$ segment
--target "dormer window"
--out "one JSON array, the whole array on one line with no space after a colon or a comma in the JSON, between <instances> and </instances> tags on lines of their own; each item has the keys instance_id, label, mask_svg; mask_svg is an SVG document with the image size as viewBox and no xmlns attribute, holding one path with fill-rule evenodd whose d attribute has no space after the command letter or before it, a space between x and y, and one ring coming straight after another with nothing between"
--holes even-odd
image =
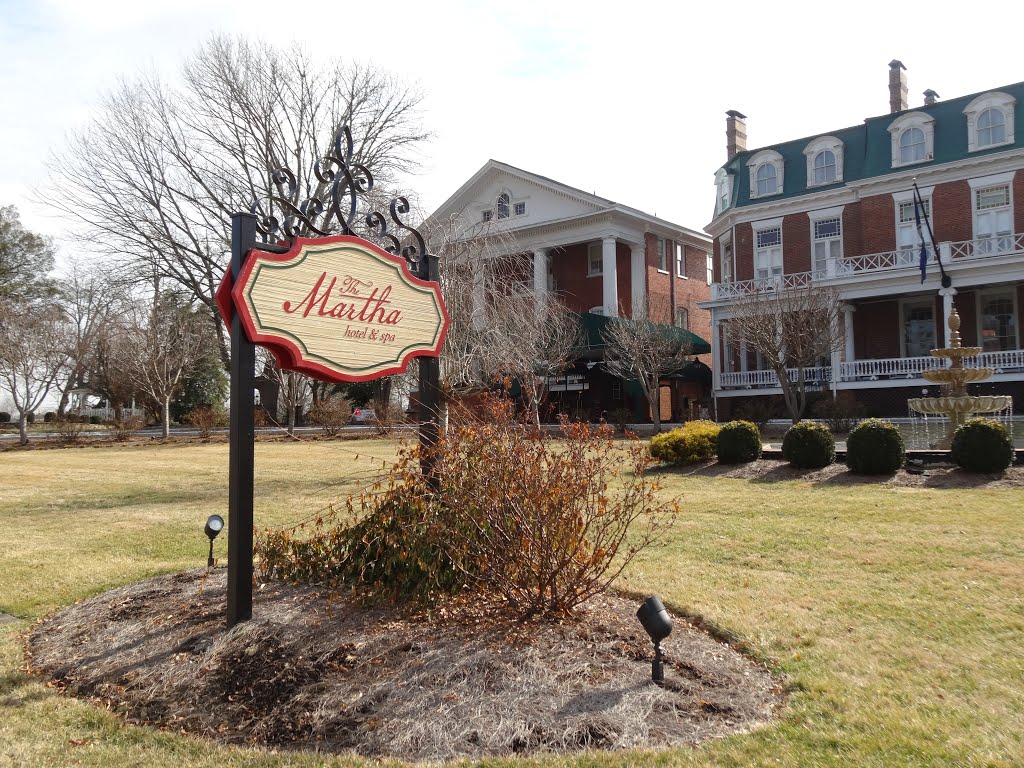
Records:
<instances>
[{"instance_id":1,"label":"dormer window","mask_svg":"<svg viewBox=\"0 0 1024 768\"><path fill-rule=\"evenodd\" d=\"M750 171L750 198L758 198L782 193L784 186L784 166L782 157L779 153L772 150L763 150L752 157L748 164Z\"/></svg>"},{"instance_id":2,"label":"dormer window","mask_svg":"<svg viewBox=\"0 0 1024 768\"><path fill-rule=\"evenodd\" d=\"M1014 143L1014 111L1016 99L1008 94L999 91L982 95L972 101L963 111L967 119L968 135L968 152Z\"/></svg>"},{"instance_id":3,"label":"dormer window","mask_svg":"<svg viewBox=\"0 0 1024 768\"><path fill-rule=\"evenodd\" d=\"M910 112L902 115L887 127L892 139L892 167L898 167L932 160L934 155L934 119L923 112Z\"/></svg>"},{"instance_id":4,"label":"dormer window","mask_svg":"<svg viewBox=\"0 0 1024 768\"><path fill-rule=\"evenodd\" d=\"M730 208L731 200L731 176L723 170L719 171L716 177L717 196L715 214L717 216Z\"/></svg>"},{"instance_id":5,"label":"dormer window","mask_svg":"<svg viewBox=\"0 0 1024 768\"><path fill-rule=\"evenodd\" d=\"M808 144L804 151L807 162L807 187L829 185L843 180L843 142L833 136L824 136L816 139Z\"/></svg>"}]
</instances>

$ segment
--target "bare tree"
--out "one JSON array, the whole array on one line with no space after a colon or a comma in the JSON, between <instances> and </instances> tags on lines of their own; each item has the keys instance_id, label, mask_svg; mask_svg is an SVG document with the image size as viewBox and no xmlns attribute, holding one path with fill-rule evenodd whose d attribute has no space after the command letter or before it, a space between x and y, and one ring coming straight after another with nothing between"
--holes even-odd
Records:
<instances>
[{"instance_id":1,"label":"bare tree","mask_svg":"<svg viewBox=\"0 0 1024 768\"><path fill-rule=\"evenodd\" d=\"M183 386L187 376L203 355L204 326L200 314L194 313L188 303L171 293L157 293L149 307L142 302L135 302L122 319L117 340L112 347L119 366L135 386L156 403L161 414L162 434L165 439L169 436L170 416L170 402Z\"/></svg>"},{"instance_id":2,"label":"bare tree","mask_svg":"<svg viewBox=\"0 0 1024 768\"><path fill-rule=\"evenodd\" d=\"M748 353L759 353L778 379L786 406L794 423L800 422L806 408L808 387L821 382L810 382L807 369L831 364L830 356L844 344L843 326L840 321L841 303L837 290L809 282L789 288L766 283L730 306L731 317L725 321L730 341L737 350L743 343Z\"/></svg>"},{"instance_id":3,"label":"bare tree","mask_svg":"<svg viewBox=\"0 0 1024 768\"><path fill-rule=\"evenodd\" d=\"M0 382L10 393L19 418L20 441L22 445L28 443L27 427L28 415L34 412L44 401L68 363L67 355L69 332L67 319L59 306L52 303L22 303L0 303Z\"/></svg>"},{"instance_id":4,"label":"bare tree","mask_svg":"<svg viewBox=\"0 0 1024 768\"><path fill-rule=\"evenodd\" d=\"M660 384L662 378L683 366L692 352L692 343L685 335L670 327L657 324L647 319L652 316L650 311L656 308L646 301L636 314L636 319L622 317L611 319L602 331L602 339L606 347L604 352L603 365L610 374L625 380L634 380L638 382L649 404L655 432L661 431Z\"/></svg>"},{"instance_id":5,"label":"bare tree","mask_svg":"<svg viewBox=\"0 0 1024 768\"><path fill-rule=\"evenodd\" d=\"M116 278L108 272L76 260L60 282L60 293L70 328L68 353L69 361L65 375L60 381L61 396L57 413L63 417L73 390L90 386L91 375L97 365L97 357L102 337L110 323L126 305L126 294Z\"/></svg>"},{"instance_id":6,"label":"bare tree","mask_svg":"<svg viewBox=\"0 0 1024 768\"><path fill-rule=\"evenodd\" d=\"M205 303L215 323L224 362L229 358L224 329L217 319L213 293L224 272L230 240L230 215L271 194L271 171L285 165L297 170L299 187L314 192L322 183L311 173L316 161L328 150L340 126L350 124L354 140L353 161L369 167L379 187L393 185L399 175L416 167L412 152L429 136L420 126L421 92L374 68L340 61L319 67L298 44L286 50L225 36L214 36L183 64L181 87L172 87L153 73L122 82L102 99L93 122L72 136L66 149L50 161L52 187L40 196L82 225L83 236L103 251L126 259L131 269L149 275L152 269L186 290L193 301ZM266 213L281 215L271 207Z\"/></svg>"}]
</instances>

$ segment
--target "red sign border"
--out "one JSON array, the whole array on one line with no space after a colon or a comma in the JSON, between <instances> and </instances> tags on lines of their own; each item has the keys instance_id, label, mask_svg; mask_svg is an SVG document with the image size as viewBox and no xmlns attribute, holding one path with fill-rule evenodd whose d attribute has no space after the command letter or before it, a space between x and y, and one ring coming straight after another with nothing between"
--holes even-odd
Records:
<instances>
[{"instance_id":1,"label":"red sign border","mask_svg":"<svg viewBox=\"0 0 1024 768\"><path fill-rule=\"evenodd\" d=\"M323 381L334 382L354 382L369 381L406 371L411 360L417 357L438 357L451 322L438 283L417 278L410 272L406 260L385 251L373 243L354 236L338 235L324 238L295 238L287 252L279 254L255 249L246 252L237 283L233 281L229 268L216 293L216 302L224 321L230 329L230 309L238 314L244 331L249 340L270 350L280 367L306 374ZM344 374L326 366L302 359L302 350L289 339L258 333L242 293L249 276L259 261L279 262L291 259L306 245L352 244L372 250L377 256L396 265L410 283L433 291L442 318L442 322L436 345L430 349L417 350L404 355L394 367L382 369L366 375Z\"/></svg>"}]
</instances>

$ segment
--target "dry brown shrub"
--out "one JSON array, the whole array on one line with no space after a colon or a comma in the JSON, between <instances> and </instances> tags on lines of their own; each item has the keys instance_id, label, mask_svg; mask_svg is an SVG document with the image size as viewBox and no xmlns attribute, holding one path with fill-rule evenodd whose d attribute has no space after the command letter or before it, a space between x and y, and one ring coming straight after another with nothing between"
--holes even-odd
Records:
<instances>
[{"instance_id":1,"label":"dry brown shrub","mask_svg":"<svg viewBox=\"0 0 1024 768\"><path fill-rule=\"evenodd\" d=\"M79 441L87 423L87 419L84 423L76 414L65 414L54 419L52 426L53 431L55 432L59 441L65 444L73 444Z\"/></svg>"},{"instance_id":2,"label":"dry brown shrub","mask_svg":"<svg viewBox=\"0 0 1024 768\"><path fill-rule=\"evenodd\" d=\"M341 428L349 424L352 412L352 405L349 399L341 395L332 395L316 403L308 412L308 420L313 424L320 427L326 436L336 436Z\"/></svg>"},{"instance_id":3,"label":"dry brown shrub","mask_svg":"<svg viewBox=\"0 0 1024 768\"><path fill-rule=\"evenodd\" d=\"M115 440L121 442L125 442L129 440L142 429L145 425L143 418L139 416L134 416L122 415L111 420L110 427L112 433Z\"/></svg>"},{"instance_id":4,"label":"dry brown shrub","mask_svg":"<svg viewBox=\"0 0 1024 768\"><path fill-rule=\"evenodd\" d=\"M192 409L188 415L188 421L197 431L202 439L208 439L211 435L214 429L226 426L227 420L226 415L220 410L208 405L199 405Z\"/></svg>"}]
</instances>

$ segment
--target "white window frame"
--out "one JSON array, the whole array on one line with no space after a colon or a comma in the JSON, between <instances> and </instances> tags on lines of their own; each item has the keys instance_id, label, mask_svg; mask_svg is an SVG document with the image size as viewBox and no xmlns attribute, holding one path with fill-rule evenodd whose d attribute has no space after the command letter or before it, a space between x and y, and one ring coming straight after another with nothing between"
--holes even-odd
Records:
<instances>
[{"instance_id":1,"label":"white window frame","mask_svg":"<svg viewBox=\"0 0 1024 768\"><path fill-rule=\"evenodd\" d=\"M713 273L714 269L714 258L712 253L706 253L706 282L709 287L712 283L714 277Z\"/></svg>"},{"instance_id":2,"label":"white window frame","mask_svg":"<svg viewBox=\"0 0 1024 768\"><path fill-rule=\"evenodd\" d=\"M667 274L668 272L667 250L666 239L659 236L656 240L657 241L656 250L656 266L658 271Z\"/></svg>"},{"instance_id":3,"label":"white window frame","mask_svg":"<svg viewBox=\"0 0 1024 768\"><path fill-rule=\"evenodd\" d=\"M512 198L510 193L506 191L500 191L495 198L495 213L494 218L498 220L506 219L511 217L512 205ZM504 215L502 215L502 207L503 203L505 207Z\"/></svg>"},{"instance_id":4,"label":"white window frame","mask_svg":"<svg viewBox=\"0 0 1024 768\"><path fill-rule=\"evenodd\" d=\"M760 281L764 281L770 285L771 280L780 279L785 274L783 229L782 225L783 221L782 216L777 218L752 223L753 237L753 257L754 279ZM778 274L773 273L776 267L774 257L769 267L770 274L763 276L759 276L759 255L767 254L769 249L778 249ZM763 249L758 247L758 234L772 229L779 229L779 241L777 246L768 246Z\"/></svg>"},{"instance_id":5,"label":"white window frame","mask_svg":"<svg viewBox=\"0 0 1024 768\"><path fill-rule=\"evenodd\" d=\"M900 318L899 333L901 357L905 358L909 357L907 350L906 337L906 326L909 308L920 306L929 306L932 312L932 348L938 347L939 338L939 327L935 309L935 299L929 296L923 297L918 297L905 298L900 300ZM915 355L915 357L922 356L927 356L930 350L926 350L923 355Z\"/></svg>"},{"instance_id":6,"label":"white window frame","mask_svg":"<svg viewBox=\"0 0 1024 768\"><path fill-rule=\"evenodd\" d=\"M719 284L728 284L734 281L735 270L734 255L732 244L732 232L726 232L719 238L719 263L721 280Z\"/></svg>"},{"instance_id":7,"label":"white window frame","mask_svg":"<svg viewBox=\"0 0 1024 768\"><path fill-rule=\"evenodd\" d=\"M1013 183L1014 171L974 178L968 180L971 191L972 236L975 252L982 254L998 254L1012 251L1014 246L1014 210ZM1007 187L1007 225L988 236L979 236L979 215L991 215L991 208L981 212L977 208L977 198L979 192L990 188L1003 186Z\"/></svg>"},{"instance_id":8,"label":"white window frame","mask_svg":"<svg viewBox=\"0 0 1024 768\"><path fill-rule=\"evenodd\" d=\"M684 330L689 330L688 317L688 308L681 306L677 306L675 309L675 315L674 320L675 326L683 329Z\"/></svg>"},{"instance_id":9,"label":"white window frame","mask_svg":"<svg viewBox=\"0 0 1024 768\"><path fill-rule=\"evenodd\" d=\"M977 346L981 346L984 352L997 350L985 349L984 341L982 337L983 327L983 305L986 297L1009 295L1012 305L1012 316L1014 320L1014 328L1015 338L1009 349L1020 349L1021 331L1019 325L1019 319L1017 297L1017 290L1013 284L1000 287L995 287L979 290L976 295L977 331L978 337L976 341Z\"/></svg>"},{"instance_id":10,"label":"white window frame","mask_svg":"<svg viewBox=\"0 0 1024 768\"><path fill-rule=\"evenodd\" d=\"M732 175L728 173L723 169L720 169L716 175L716 191L717 189L715 216L719 215L730 208L732 199Z\"/></svg>"},{"instance_id":11,"label":"white window frame","mask_svg":"<svg viewBox=\"0 0 1024 768\"><path fill-rule=\"evenodd\" d=\"M842 271L844 248L843 242L844 238L843 212L845 206L836 206L825 209L820 209L808 212L810 231L811 253L811 270L814 278L829 277L834 276ZM837 238L816 238L816 223L832 219L838 219L839 225L839 234ZM838 247L828 246L830 252L824 271L815 270L816 249L816 242L838 242Z\"/></svg>"},{"instance_id":12,"label":"white window frame","mask_svg":"<svg viewBox=\"0 0 1024 768\"><path fill-rule=\"evenodd\" d=\"M825 186L838 183L843 181L843 174L844 146L842 141L833 136L822 136L810 142L804 150L807 166L807 187ZM824 151L831 151L835 158L835 177L832 181L815 182L815 158Z\"/></svg>"},{"instance_id":13,"label":"white window frame","mask_svg":"<svg viewBox=\"0 0 1024 768\"><path fill-rule=\"evenodd\" d=\"M904 113L887 127L891 137L892 150L891 163L892 168L914 165L931 161L934 156L934 118L922 112L915 112ZM905 131L911 128L919 128L924 134L924 155L923 159L901 162L901 145L900 140Z\"/></svg>"},{"instance_id":14,"label":"white window frame","mask_svg":"<svg viewBox=\"0 0 1024 768\"><path fill-rule=\"evenodd\" d=\"M675 273L677 278L686 278L685 253L685 249L681 243L675 241Z\"/></svg>"},{"instance_id":15,"label":"white window frame","mask_svg":"<svg viewBox=\"0 0 1024 768\"><path fill-rule=\"evenodd\" d=\"M919 262L920 244L916 228L916 223L912 217L908 222L902 222L900 214L901 206L909 204L911 212L913 211L914 194L912 189L892 194L894 205L894 227L896 250L896 264L902 266L917 266ZM928 214L928 220L934 232L935 226L934 208L932 204L932 197L934 186L919 187L919 189ZM928 235L928 228L923 219L921 223L930 259L934 258ZM902 232L909 232L910 236L909 242L905 244L900 244L900 240Z\"/></svg>"},{"instance_id":16,"label":"white window frame","mask_svg":"<svg viewBox=\"0 0 1024 768\"><path fill-rule=\"evenodd\" d=\"M747 163L750 179L750 198L754 199L774 196L782 194L784 187L784 162L782 156L774 150L762 150L754 155ZM774 192L758 194L757 183L757 173L759 168L766 164L774 167L776 174L776 188Z\"/></svg>"},{"instance_id":17,"label":"white window frame","mask_svg":"<svg viewBox=\"0 0 1024 768\"><path fill-rule=\"evenodd\" d=\"M526 205L526 201L513 201L512 205L513 217L525 216L527 212Z\"/></svg>"},{"instance_id":18,"label":"white window frame","mask_svg":"<svg viewBox=\"0 0 1024 768\"><path fill-rule=\"evenodd\" d=\"M1015 107L1016 99L1011 95L998 91L984 94L973 100L962 112L967 118L968 142L968 152L974 152L1000 146L1009 145L1015 143ZM995 109L1003 113L1005 125L1005 134L1004 141L980 146L978 139L977 120L987 109Z\"/></svg>"},{"instance_id":19,"label":"white window frame","mask_svg":"<svg viewBox=\"0 0 1024 768\"><path fill-rule=\"evenodd\" d=\"M594 243L589 243L587 249L587 277L598 277L603 275L603 245L601 241Z\"/></svg>"}]
</instances>

